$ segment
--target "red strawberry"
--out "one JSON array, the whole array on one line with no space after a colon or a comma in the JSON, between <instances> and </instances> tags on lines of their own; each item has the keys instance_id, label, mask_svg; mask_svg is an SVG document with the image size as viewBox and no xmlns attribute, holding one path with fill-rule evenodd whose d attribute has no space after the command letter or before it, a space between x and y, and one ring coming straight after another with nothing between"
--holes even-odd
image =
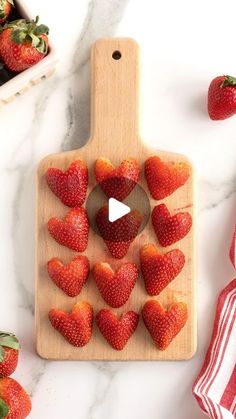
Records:
<instances>
[{"instance_id":1,"label":"red strawberry","mask_svg":"<svg viewBox=\"0 0 236 419\"><path fill-rule=\"evenodd\" d=\"M87 213L85 209L81 207L72 209L68 212L64 220L57 218L51 218L48 222L48 230L51 235L58 243L71 249L78 252L82 252L86 250L88 242L89 224Z\"/></svg>"},{"instance_id":2,"label":"red strawberry","mask_svg":"<svg viewBox=\"0 0 236 419\"><path fill-rule=\"evenodd\" d=\"M209 115L212 120L222 120L230 117L236 113L236 78L229 76L219 76L213 79L209 87L208 94L208 111Z\"/></svg>"},{"instance_id":3,"label":"red strawberry","mask_svg":"<svg viewBox=\"0 0 236 419\"><path fill-rule=\"evenodd\" d=\"M77 347L81 347L86 345L90 340L92 335L93 315L93 308L88 302L82 301L75 304L72 310L69 314L61 310L54 308L51 309L49 313L49 318L52 325L55 329L61 333L66 340L72 345Z\"/></svg>"},{"instance_id":4,"label":"red strawberry","mask_svg":"<svg viewBox=\"0 0 236 419\"><path fill-rule=\"evenodd\" d=\"M108 248L113 257L120 259L124 257L128 251L130 245L138 234L138 231L142 221L142 216L137 210L133 210L129 213L113 222L110 222L108 216L108 207L104 206L97 212L96 219L96 224L100 233Z\"/></svg>"},{"instance_id":5,"label":"red strawberry","mask_svg":"<svg viewBox=\"0 0 236 419\"><path fill-rule=\"evenodd\" d=\"M31 410L31 401L28 395L19 383L15 380L6 376L5 378L0 378L0 418L13 419L25 419L29 414Z\"/></svg>"},{"instance_id":6,"label":"red strawberry","mask_svg":"<svg viewBox=\"0 0 236 419\"><path fill-rule=\"evenodd\" d=\"M5 377L11 375L15 370L17 366L18 362L18 357L20 346L19 342L15 335L8 333L0 332L0 376L4 376Z\"/></svg>"},{"instance_id":7,"label":"red strawberry","mask_svg":"<svg viewBox=\"0 0 236 419\"><path fill-rule=\"evenodd\" d=\"M84 203L86 196L88 181L88 172L87 165L81 160L76 160L70 165L68 169L64 172L59 169L55 168L49 168L46 173L46 179L48 184L50 188L53 192L61 201L65 205L69 207L80 207Z\"/></svg>"},{"instance_id":8,"label":"red strawberry","mask_svg":"<svg viewBox=\"0 0 236 419\"><path fill-rule=\"evenodd\" d=\"M138 277L138 271L137 266L133 263L125 263L118 269L116 273L112 270L111 266L107 263L96 263L93 269L93 275L98 288L103 298L108 305L114 308L117 308L122 306L127 302L132 291L134 287Z\"/></svg>"},{"instance_id":9,"label":"red strawberry","mask_svg":"<svg viewBox=\"0 0 236 419\"><path fill-rule=\"evenodd\" d=\"M87 280L89 275L89 262L87 257L82 255L76 257L71 261L68 264L64 265L58 258L54 258L49 261L47 265L49 275L55 284L65 292L69 297L74 297L79 295L83 286Z\"/></svg>"},{"instance_id":10,"label":"red strawberry","mask_svg":"<svg viewBox=\"0 0 236 419\"><path fill-rule=\"evenodd\" d=\"M154 300L150 300L145 303L142 310L142 314L143 320L156 346L161 350L165 350L169 345L174 338L180 331L184 326L186 322L188 317L187 308L186 304L181 302L173 303L166 311L163 307L159 302Z\"/></svg>"},{"instance_id":11,"label":"red strawberry","mask_svg":"<svg viewBox=\"0 0 236 419\"><path fill-rule=\"evenodd\" d=\"M139 319L139 315L133 311L129 311L123 314L120 318L110 309L103 309L98 312L96 317L96 321L99 329L102 334L109 344L116 350L122 350L125 346L132 335L135 331L137 327Z\"/></svg>"},{"instance_id":12,"label":"red strawberry","mask_svg":"<svg viewBox=\"0 0 236 419\"><path fill-rule=\"evenodd\" d=\"M175 249L168 252L162 255L158 251L154 244L147 244L141 249L140 254L141 269L144 280L147 293L152 296L157 295L180 273L185 263L185 256L179 249Z\"/></svg>"},{"instance_id":13,"label":"red strawberry","mask_svg":"<svg viewBox=\"0 0 236 419\"><path fill-rule=\"evenodd\" d=\"M38 25L38 17L34 20L30 21L23 19L16 20L5 24L0 35L0 55L6 67L14 72L20 72L36 64L46 56L48 51L48 37L47 37L49 30L47 26L43 25Z\"/></svg>"},{"instance_id":14,"label":"red strawberry","mask_svg":"<svg viewBox=\"0 0 236 419\"><path fill-rule=\"evenodd\" d=\"M0 0L0 24L3 24L9 15L11 11L14 4L13 0Z\"/></svg>"},{"instance_id":15,"label":"red strawberry","mask_svg":"<svg viewBox=\"0 0 236 419\"><path fill-rule=\"evenodd\" d=\"M96 161L95 168L95 173L96 179L102 188L104 192L109 198L112 197L116 199L121 201L127 197L133 189L137 183L139 179L140 174L140 170L138 162L132 158L128 158L122 162L118 168L114 168L110 160L105 158L101 158Z\"/></svg>"},{"instance_id":16,"label":"red strawberry","mask_svg":"<svg viewBox=\"0 0 236 419\"><path fill-rule=\"evenodd\" d=\"M180 240L187 235L191 228L192 224L192 219L191 215L187 212L181 212L174 214L176 215L171 216L169 211L165 204L160 204L162 205L155 206L152 212L152 223L157 237L161 245L164 247L168 246Z\"/></svg>"},{"instance_id":17,"label":"red strawberry","mask_svg":"<svg viewBox=\"0 0 236 419\"><path fill-rule=\"evenodd\" d=\"M164 198L170 195L177 189L182 186L186 182L189 177L190 173L190 168L188 164L184 162L169 162L165 163L157 156L152 156L146 160L145 165L145 174L149 190L151 194L154 199L159 200Z\"/></svg>"}]
</instances>

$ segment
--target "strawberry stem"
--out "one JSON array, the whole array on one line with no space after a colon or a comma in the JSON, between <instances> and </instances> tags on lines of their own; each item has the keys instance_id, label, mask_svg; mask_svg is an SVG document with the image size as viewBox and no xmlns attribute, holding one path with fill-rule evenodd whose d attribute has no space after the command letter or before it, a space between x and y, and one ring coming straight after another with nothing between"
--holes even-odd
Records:
<instances>
[{"instance_id":1,"label":"strawberry stem","mask_svg":"<svg viewBox=\"0 0 236 419\"><path fill-rule=\"evenodd\" d=\"M20 349L20 345L18 340L14 334L8 333L0 332L0 361L1 363L4 359L5 354L4 347L7 347L12 349L19 350Z\"/></svg>"},{"instance_id":2,"label":"strawberry stem","mask_svg":"<svg viewBox=\"0 0 236 419\"><path fill-rule=\"evenodd\" d=\"M38 24L39 19L38 15L34 20L18 19L5 24L3 28L0 27L0 30L11 29L11 40L17 44L23 44L26 42L30 42L33 48L38 49L36 50L45 55L47 54L47 44L41 35L48 35L50 29L46 25L42 24Z\"/></svg>"},{"instance_id":3,"label":"strawberry stem","mask_svg":"<svg viewBox=\"0 0 236 419\"><path fill-rule=\"evenodd\" d=\"M232 86L236 86L236 78L231 76L227 75L221 86L221 87Z\"/></svg>"}]
</instances>

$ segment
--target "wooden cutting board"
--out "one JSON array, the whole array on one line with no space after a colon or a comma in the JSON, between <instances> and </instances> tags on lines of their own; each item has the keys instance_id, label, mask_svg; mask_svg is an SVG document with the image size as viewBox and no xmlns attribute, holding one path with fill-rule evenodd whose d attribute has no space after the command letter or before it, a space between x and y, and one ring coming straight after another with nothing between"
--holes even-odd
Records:
<instances>
[{"instance_id":1,"label":"wooden cutting board","mask_svg":"<svg viewBox=\"0 0 236 419\"><path fill-rule=\"evenodd\" d=\"M158 243L150 221L141 234L139 234L131 246L125 258L120 261L111 258L102 239L90 229L88 249L83 253L88 256L92 268L95 262L108 261L114 269L127 261L133 261L139 265L139 248L147 242L155 243L162 253L174 248L179 248L185 253L186 263L181 273L156 299L167 305L176 300L188 303L189 317L186 325L165 351L159 351L154 345L140 317L138 328L122 352L115 351L106 342L95 325L91 341L84 348L76 348L70 345L51 325L48 319L48 312L53 306L69 312L76 302L84 299L92 304L95 312L106 306L99 293L91 274L88 281L77 298L70 298L54 285L47 273L47 261L53 257L59 257L65 264L77 254L60 245L51 238L47 230L47 222L52 217L64 217L68 210L50 190L45 179L46 170L51 166L65 170L73 160L82 159L87 162L89 170L89 182L88 195L96 184L93 167L97 157L108 157L114 165L119 165L124 158L131 157L137 158L142 169L140 184L146 191L150 199L151 208L161 202L151 199L144 176L143 164L146 158L152 155L157 155L165 161L188 161L182 155L151 149L145 146L139 135L139 51L138 46L132 39L99 39L93 47L91 53L91 112L91 136L87 144L78 150L47 156L38 166L37 181L36 274L36 345L38 353L42 358L60 360L64 359L79 360L178 360L191 358L196 351L196 308L194 254L194 223L190 232L186 237L169 248L161 248ZM163 201L171 212L182 209L191 213L194 219L194 182L192 168L191 175L186 184ZM150 297L146 294L141 274L128 302L116 312L121 313L130 309L140 312L142 306Z\"/></svg>"}]
</instances>

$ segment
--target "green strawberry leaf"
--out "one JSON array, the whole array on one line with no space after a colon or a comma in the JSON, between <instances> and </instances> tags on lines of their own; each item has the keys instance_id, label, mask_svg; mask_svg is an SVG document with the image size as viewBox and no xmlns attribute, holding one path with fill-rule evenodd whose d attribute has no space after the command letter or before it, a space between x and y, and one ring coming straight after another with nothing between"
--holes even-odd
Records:
<instances>
[{"instance_id":1,"label":"green strawberry leaf","mask_svg":"<svg viewBox=\"0 0 236 419\"><path fill-rule=\"evenodd\" d=\"M228 74L222 84L222 87L231 86L236 86L236 78L231 76L228 76Z\"/></svg>"},{"instance_id":2,"label":"green strawberry leaf","mask_svg":"<svg viewBox=\"0 0 236 419\"><path fill-rule=\"evenodd\" d=\"M0 332L0 347L6 347L18 350L20 349L20 345L18 340L15 335L7 333L4 333Z\"/></svg>"},{"instance_id":3,"label":"green strawberry leaf","mask_svg":"<svg viewBox=\"0 0 236 419\"><path fill-rule=\"evenodd\" d=\"M19 19L17 20L16 20L9 22L4 25L4 29L11 28L15 30L19 29L27 32L28 28L28 24L33 22L23 19Z\"/></svg>"},{"instance_id":4,"label":"green strawberry leaf","mask_svg":"<svg viewBox=\"0 0 236 419\"><path fill-rule=\"evenodd\" d=\"M5 351L3 347L1 345L0 347L0 362L3 362L4 360L5 355Z\"/></svg>"},{"instance_id":5,"label":"green strawberry leaf","mask_svg":"<svg viewBox=\"0 0 236 419\"><path fill-rule=\"evenodd\" d=\"M0 3L0 19L4 19L5 18L5 14L4 9L1 2Z\"/></svg>"},{"instance_id":6,"label":"green strawberry leaf","mask_svg":"<svg viewBox=\"0 0 236 419\"><path fill-rule=\"evenodd\" d=\"M42 24L40 25L38 25L34 31L35 36L36 35L40 35L44 34L48 35L49 31L49 29L46 25Z\"/></svg>"},{"instance_id":7,"label":"green strawberry leaf","mask_svg":"<svg viewBox=\"0 0 236 419\"><path fill-rule=\"evenodd\" d=\"M9 412L9 409L6 403L1 399L0 400L0 419L1 419L7 416Z\"/></svg>"},{"instance_id":8,"label":"green strawberry leaf","mask_svg":"<svg viewBox=\"0 0 236 419\"><path fill-rule=\"evenodd\" d=\"M40 42L37 47L36 46L37 51L45 55L47 54L47 46L44 40L45 39L39 38Z\"/></svg>"},{"instance_id":9,"label":"green strawberry leaf","mask_svg":"<svg viewBox=\"0 0 236 419\"><path fill-rule=\"evenodd\" d=\"M5 0L0 0L0 18L3 19L6 17L5 12L5 8L6 4Z\"/></svg>"},{"instance_id":10,"label":"green strawberry leaf","mask_svg":"<svg viewBox=\"0 0 236 419\"><path fill-rule=\"evenodd\" d=\"M13 30L11 34L11 38L14 42L18 44L22 44L24 41L27 35L27 33L20 29L16 29L14 30Z\"/></svg>"},{"instance_id":11,"label":"green strawberry leaf","mask_svg":"<svg viewBox=\"0 0 236 419\"><path fill-rule=\"evenodd\" d=\"M28 33L30 34L28 35L31 39L31 43L34 48L36 48L40 43L40 38L39 38L32 33Z\"/></svg>"}]
</instances>

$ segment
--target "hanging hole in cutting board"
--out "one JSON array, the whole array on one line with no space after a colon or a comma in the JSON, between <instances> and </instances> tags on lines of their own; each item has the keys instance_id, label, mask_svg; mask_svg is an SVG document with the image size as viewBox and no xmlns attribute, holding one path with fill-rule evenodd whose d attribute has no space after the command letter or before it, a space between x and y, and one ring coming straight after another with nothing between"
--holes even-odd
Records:
<instances>
[{"instance_id":1,"label":"hanging hole in cutting board","mask_svg":"<svg viewBox=\"0 0 236 419\"><path fill-rule=\"evenodd\" d=\"M122 56L120 51L117 50L113 52L112 57L114 60L118 60L121 59Z\"/></svg>"}]
</instances>

